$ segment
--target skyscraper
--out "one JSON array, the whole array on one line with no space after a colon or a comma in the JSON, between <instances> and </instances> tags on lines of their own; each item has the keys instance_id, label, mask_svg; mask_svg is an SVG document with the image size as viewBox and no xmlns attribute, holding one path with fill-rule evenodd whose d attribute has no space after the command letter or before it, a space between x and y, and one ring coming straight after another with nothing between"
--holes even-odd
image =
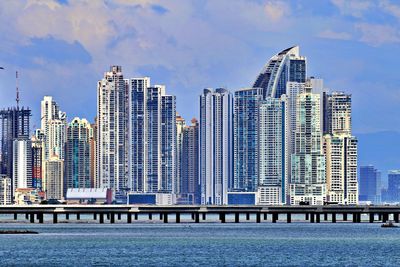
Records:
<instances>
[{"instance_id":1,"label":"skyscraper","mask_svg":"<svg viewBox=\"0 0 400 267\"><path fill-rule=\"evenodd\" d=\"M43 178L44 154L43 156L44 150L44 136L41 130L42 129L36 129L35 134L31 137L32 149L32 187L40 190L40 192L43 188Z\"/></svg>"},{"instance_id":2,"label":"skyscraper","mask_svg":"<svg viewBox=\"0 0 400 267\"><path fill-rule=\"evenodd\" d=\"M65 161L65 178L66 186L65 190L68 188L93 188L90 171L91 155L90 143L93 133L92 129L89 123L86 119L80 119L76 117L69 124L67 130L67 137Z\"/></svg>"},{"instance_id":3,"label":"skyscraper","mask_svg":"<svg viewBox=\"0 0 400 267\"><path fill-rule=\"evenodd\" d=\"M388 173L388 182L387 195L387 199L384 201L393 202L400 202L400 170L390 170Z\"/></svg>"},{"instance_id":4,"label":"skyscraper","mask_svg":"<svg viewBox=\"0 0 400 267\"><path fill-rule=\"evenodd\" d=\"M233 173L233 161L232 157L233 147L233 131L232 127L233 107L233 102L232 95L227 89L219 88L214 90L210 89L205 89L200 97L200 170L201 199L201 204L214 204L218 205L227 204L227 194L228 190L232 185L231 181Z\"/></svg>"},{"instance_id":5,"label":"skyscraper","mask_svg":"<svg viewBox=\"0 0 400 267\"><path fill-rule=\"evenodd\" d=\"M335 134L331 136L329 134L324 136L324 146L326 158L326 165L327 187L328 201L343 204L358 204L358 192L357 169L357 139L354 137L347 134Z\"/></svg>"},{"instance_id":6,"label":"skyscraper","mask_svg":"<svg viewBox=\"0 0 400 267\"><path fill-rule=\"evenodd\" d=\"M30 122L31 110L28 108L24 108L14 107L12 108L0 110L1 132L1 150L0 173L5 175L11 179L13 178L14 160L13 152L14 150L14 140L18 139L21 140L29 140Z\"/></svg>"},{"instance_id":7,"label":"skyscraper","mask_svg":"<svg viewBox=\"0 0 400 267\"><path fill-rule=\"evenodd\" d=\"M254 88L263 88L263 94L264 98L269 97L279 98L282 94L286 94L286 86L287 82L297 82L304 83L306 79L306 58L299 55L299 46L294 46L280 52L272 57L264 67L259 75L253 85Z\"/></svg>"},{"instance_id":8,"label":"skyscraper","mask_svg":"<svg viewBox=\"0 0 400 267\"><path fill-rule=\"evenodd\" d=\"M43 135L44 141L44 160L47 160L53 154L51 150L53 149L50 143L50 121L59 120L61 120L61 116L65 117L65 113L62 113L59 108L58 104L55 102L51 96L44 96L43 100L41 102L41 131Z\"/></svg>"},{"instance_id":9,"label":"skyscraper","mask_svg":"<svg viewBox=\"0 0 400 267\"><path fill-rule=\"evenodd\" d=\"M182 167L183 153L183 142L184 132L186 125L185 121L181 116L177 115L176 118L176 134L177 132L176 143L176 182L174 192L178 195L181 191L182 174L181 165Z\"/></svg>"},{"instance_id":10,"label":"skyscraper","mask_svg":"<svg viewBox=\"0 0 400 267\"><path fill-rule=\"evenodd\" d=\"M296 120L295 143L295 152L291 157L291 170L290 201L291 204L298 204L301 202L308 202L312 205L322 205L326 198L326 181L325 158L322 152L320 112L320 95L311 93L311 88L306 86L305 91L297 96L296 107Z\"/></svg>"},{"instance_id":11,"label":"skyscraper","mask_svg":"<svg viewBox=\"0 0 400 267\"><path fill-rule=\"evenodd\" d=\"M31 141L24 138L21 139L15 139L13 146L13 193L18 188L32 188L32 158Z\"/></svg>"},{"instance_id":12,"label":"skyscraper","mask_svg":"<svg viewBox=\"0 0 400 267\"><path fill-rule=\"evenodd\" d=\"M147 88L146 107L146 116L147 126L145 130L145 192L154 192L173 193L175 188L176 178L176 117L176 100L175 96L165 94L165 86L159 85Z\"/></svg>"},{"instance_id":13,"label":"skyscraper","mask_svg":"<svg viewBox=\"0 0 400 267\"><path fill-rule=\"evenodd\" d=\"M259 190L260 204L273 205L286 203L288 176L286 172L288 162L286 162L287 144L287 124L285 120L287 111L286 100L286 96L282 95L281 99L271 98L269 97L260 103L259 118L259 161Z\"/></svg>"},{"instance_id":14,"label":"skyscraper","mask_svg":"<svg viewBox=\"0 0 400 267\"><path fill-rule=\"evenodd\" d=\"M146 157L145 146L145 132L147 128L146 112L147 94L147 88L150 87L150 77L145 77L143 78L135 78L129 79L129 135L129 186L132 192L144 192L145 166Z\"/></svg>"},{"instance_id":15,"label":"skyscraper","mask_svg":"<svg viewBox=\"0 0 400 267\"><path fill-rule=\"evenodd\" d=\"M258 176L258 152L259 146L258 142L259 110L259 105L262 98L262 88L248 88L235 91L234 106L234 177L232 190L248 192L254 192L257 190Z\"/></svg>"},{"instance_id":16,"label":"skyscraper","mask_svg":"<svg viewBox=\"0 0 400 267\"><path fill-rule=\"evenodd\" d=\"M56 156L52 156L47 160L45 165L46 179L46 191L45 189L47 199L57 199L59 200L64 198L64 160L58 159L60 158Z\"/></svg>"},{"instance_id":17,"label":"skyscraper","mask_svg":"<svg viewBox=\"0 0 400 267\"><path fill-rule=\"evenodd\" d=\"M97 121L98 125L97 130L97 147L98 169L97 173L99 181L100 188L109 188L116 192L126 189L128 172L126 153L128 152L127 145L127 116L126 118L127 87L123 77L121 66L112 66L108 72L105 72L104 77L97 83Z\"/></svg>"},{"instance_id":18,"label":"skyscraper","mask_svg":"<svg viewBox=\"0 0 400 267\"><path fill-rule=\"evenodd\" d=\"M0 174L0 205L8 205L12 204L13 200L12 199L12 183L10 178L3 174Z\"/></svg>"},{"instance_id":19,"label":"skyscraper","mask_svg":"<svg viewBox=\"0 0 400 267\"><path fill-rule=\"evenodd\" d=\"M180 192L182 195L186 195L189 203L196 204L200 204L199 167L199 125L197 120L193 118L190 126L185 126L183 130L182 148L181 167L181 173Z\"/></svg>"},{"instance_id":20,"label":"skyscraper","mask_svg":"<svg viewBox=\"0 0 400 267\"><path fill-rule=\"evenodd\" d=\"M374 166L371 165L367 166L360 166L359 189L359 201L371 201L372 203L379 204L381 201L381 174Z\"/></svg>"},{"instance_id":21,"label":"skyscraper","mask_svg":"<svg viewBox=\"0 0 400 267\"><path fill-rule=\"evenodd\" d=\"M326 94L325 99L325 103L324 126L324 133L327 134L342 133L351 135L351 114L352 116L351 107L351 95L340 92L334 92L330 94Z\"/></svg>"}]
</instances>

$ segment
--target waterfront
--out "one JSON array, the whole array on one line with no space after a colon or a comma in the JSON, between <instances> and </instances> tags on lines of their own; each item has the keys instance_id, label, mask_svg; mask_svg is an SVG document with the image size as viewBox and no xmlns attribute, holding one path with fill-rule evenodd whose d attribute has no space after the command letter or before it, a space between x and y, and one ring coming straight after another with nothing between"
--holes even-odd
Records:
<instances>
[{"instance_id":1,"label":"waterfront","mask_svg":"<svg viewBox=\"0 0 400 267\"><path fill-rule=\"evenodd\" d=\"M304 223L290 224L283 223L271 224L219 224L215 223L193 224L152 224L148 223L111 225L89 224L11 224L2 223L0 229L26 229L38 231L40 235L0 235L0 254L2 265L67 266L119 266L123 265L150 266L222 266L280 266L284 265L297 266L383 266L381 265L398 266L400 262L400 229L381 229L379 223L371 224L354 224L350 223L334 224L327 223L315 224Z\"/></svg>"}]
</instances>

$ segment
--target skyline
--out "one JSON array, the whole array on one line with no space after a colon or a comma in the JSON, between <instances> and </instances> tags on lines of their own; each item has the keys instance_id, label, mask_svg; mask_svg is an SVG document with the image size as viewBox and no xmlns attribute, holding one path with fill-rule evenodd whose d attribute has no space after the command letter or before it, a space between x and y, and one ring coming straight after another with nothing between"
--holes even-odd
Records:
<instances>
[{"instance_id":1,"label":"skyline","mask_svg":"<svg viewBox=\"0 0 400 267\"><path fill-rule=\"evenodd\" d=\"M300 45L302 55L307 55L309 76L322 77L329 89L340 91L345 91L353 95L353 131L360 139L360 165L371 164L385 172L389 169L398 169L400 164L394 151L399 137L398 128L400 115L397 109L399 80L395 69L396 57L392 55L400 39L395 29L399 22L399 6L390 1L369 2L359 1L337 1L236 1L227 8L225 2L118 1L104 3L98 2L51 1L31 2L25 5L24 1L0 3L1 22L0 31L5 39L0 45L0 65L6 70L0 70L1 106L6 107L15 105L15 70L19 71L21 106L29 106L33 112L32 130L39 125L39 102L44 95L52 95L67 114L69 122L76 116L86 118L92 122L96 111L96 83L109 65L122 65L127 77L151 76L155 84L165 84L170 93L177 96L177 112L188 121L193 117L198 118L198 97L203 89L209 87L226 87L232 92L238 89L250 87L265 63L283 47L289 47L296 44ZM385 140L382 150L377 150L375 139ZM54 26L43 27L47 17L54 19ZM238 9L246 11L236 16L231 15ZM60 11L70 15L56 18ZM83 12L89 8L95 11L91 14ZM103 12L108 8L115 10L109 14ZM15 18L16 24L5 23ZM93 33L87 30L95 25ZM131 12L139 17L130 16Z\"/></svg>"}]
</instances>

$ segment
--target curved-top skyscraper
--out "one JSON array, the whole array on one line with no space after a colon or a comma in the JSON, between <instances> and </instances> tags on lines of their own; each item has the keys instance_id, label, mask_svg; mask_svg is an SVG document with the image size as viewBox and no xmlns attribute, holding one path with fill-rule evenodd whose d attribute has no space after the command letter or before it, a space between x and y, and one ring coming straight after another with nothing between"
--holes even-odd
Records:
<instances>
[{"instance_id":1,"label":"curved-top skyscraper","mask_svg":"<svg viewBox=\"0 0 400 267\"><path fill-rule=\"evenodd\" d=\"M279 98L281 95L286 93L286 83L290 81L303 83L306 79L306 58L299 55L299 46L294 46L284 50L273 56L263 68L253 85L254 88L263 88L263 95L264 99L270 97Z\"/></svg>"}]
</instances>

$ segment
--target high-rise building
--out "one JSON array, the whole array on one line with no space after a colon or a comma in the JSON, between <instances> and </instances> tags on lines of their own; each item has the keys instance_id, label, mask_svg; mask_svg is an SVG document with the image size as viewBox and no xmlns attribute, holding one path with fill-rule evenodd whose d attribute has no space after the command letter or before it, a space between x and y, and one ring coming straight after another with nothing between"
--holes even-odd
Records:
<instances>
[{"instance_id":1,"label":"high-rise building","mask_svg":"<svg viewBox=\"0 0 400 267\"><path fill-rule=\"evenodd\" d=\"M385 201L392 202L400 202L400 170L390 170L388 173L388 179L387 196L385 200Z\"/></svg>"},{"instance_id":2,"label":"high-rise building","mask_svg":"<svg viewBox=\"0 0 400 267\"><path fill-rule=\"evenodd\" d=\"M357 169L357 140L355 137L342 133L344 134L324 135L324 146L326 158L326 172L328 201L341 204L358 204L358 192Z\"/></svg>"},{"instance_id":3,"label":"high-rise building","mask_svg":"<svg viewBox=\"0 0 400 267\"><path fill-rule=\"evenodd\" d=\"M64 160L65 158L65 149L66 137L67 123L65 113L63 113L61 119L49 120L47 125L48 129L48 134L45 138L47 143L47 152L49 156L47 159L45 155L46 160L51 157L57 156L59 159Z\"/></svg>"},{"instance_id":4,"label":"high-rise building","mask_svg":"<svg viewBox=\"0 0 400 267\"><path fill-rule=\"evenodd\" d=\"M57 103L53 100L52 96L45 96L41 102L41 131L43 135L44 139L44 161L50 158L53 153L52 149L54 144L50 144L50 122L60 120L62 116L65 121L65 113L61 112ZM58 150L61 148L59 146Z\"/></svg>"},{"instance_id":5,"label":"high-rise building","mask_svg":"<svg viewBox=\"0 0 400 267\"><path fill-rule=\"evenodd\" d=\"M176 131L177 135L176 140L176 180L174 192L178 195L181 191L182 172L181 168L182 164L183 150L183 142L184 130L186 126L185 120L180 116L178 114L176 117Z\"/></svg>"},{"instance_id":6,"label":"high-rise building","mask_svg":"<svg viewBox=\"0 0 400 267\"><path fill-rule=\"evenodd\" d=\"M175 96L165 94L165 86L159 85L147 88L146 115L147 126L145 130L145 192L151 192L174 193L176 181L176 120L176 100Z\"/></svg>"},{"instance_id":7,"label":"high-rise building","mask_svg":"<svg viewBox=\"0 0 400 267\"><path fill-rule=\"evenodd\" d=\"M334 92L325 96L324 129L324 134L346 134L351 135L351 95L340 92Z\"/></svg>"},{"instance_id":8,"label":"high-rise building","mask_svg":"<svg viewBox=\"0 0 400 267\"><path fill-rule=\"evenodd\" d=\"M69 188L93 188L91 177L91 148L90 143L93 133L91 126L86 119L82 119L75 117L69 124L67 130L67 137L65 161L65 179L66 187L64 187L65 192Z\"/></svg>"},{"instance_id":9,"label":"high-rise building","mask_svg":"<svg viewBox=\"0 0 400 267\"><path fill-rule=\"evenodd\" d=\"M0 174L0 205L8 205L12 204L12 182L10 178L3 174Z\"/></svg>"},{"instance_id":10,"label":"high-rise building","mask_svg":"<svg viewBox=\"0 0 400 267\"><path fill-rule=\"evenodd\" d=\"M185 126L183 130L182 148L181 165L181 174L180 191L181 195L185 195L189 203L196 204L200 204L199 179L199 125L197 120L193 118L190 126Z\"/></svg>"},{"instance_id":11,"label":"high-rise building","mask_svg":"<svg viewBox=\"0 0 400 267\"><path fill-rule=\"evenodd\" d=\"M280 99L267 97L268 98L261 102L259 112L259 151L258 149L259 157L259 186L258 190L259 194L259 204L274 205L286 203L288 176L286 172L288 162L286 161L287 145L287 122L285 121L287 109L286 102L286 97L284 94Z\"/></svg>"},{"instance_id":12,"label":"high-rise building","mask_svg":"<svg viewBox=\"0 0 400 267\"><path fill-rule=\"evenodd\" d=\"M233 186L232 190L236 191L251 192L255 192L257 189L258 177L258 152L259 146L258 142L259 112L259 105L262 98L262 88L249 88L247 89L241 89L235 92L234 103L234 175Z\"/></svg>"},{"instance_id":13,"label":"high-rise building","mask_svg":"<svg viewBox=\"0 0 400 267\"><path fill-rule=\"evenodd\" d=\"M320 95L311 93L311 87L306 86L305 91L297 96L296 107L296 120L295 143L295 153L291 155L290 204L298 204L301 202L307 202L312 205L322 205L326 199L326 181L325 158L322 148L320 113Z\"/></svg>"},{"instance_id":14,"label":"high-rise building","mask_svg":"<svg viewBox=\"0 0 400 267\"><path fill-rule=\"evenodd\" d=\"M43 188L43 164L44 154L43 156L44 148L44 136L41 130L42 129L36 129L35 134L31 137L32 149L32 188L38 189L41 191Z\"/></svg>"},{"instance_id":15,"label":"high-rise building","mask_svg":"<svg viewBox=\"0 0 400 267\"><path fill-rule=\"evenodd\" d=\"M13 164L14 162L13 169L13 193L18 188L32 188L32 158L31 141L24 138L22 139L15 139L13 146Z\"/></svg>"},{"instance_id":16,"label":"high-rise building","mask_svg":"<svg viewBox=\"0 0 400 267\"><path fill-rule=\"evenodd\" d=\"M359 201L370 201L375 204L379 204L381 201L381 174L374 166L371 165L367 166L360 166L359 189Z\"/></svg>"},{"instance_id":17,"label":"high-rise building","mask_svg":"<svg viewBox=\"0 0 400 267\"><path fill-rule=\"evenodd\" d=\"M227 89L219 88L214 90L205 88L200 98L200 167L201 204L214 204L218 205L227 204L227 195L228 189L232 186L233 166L233 160L232 156L233 148L233 131L232 127L233 107L233 102L232 95Z\"/></svg>"},{"instance_id":18,"label":"high-rise building","mask_svg":"<svg viewBox=\"0 0 400 267\"><path fill-rule=\"evenodd\" d=\"M127 162L127 155L128 151L127 140L127 99L127 86L123 77L122 68L119 66L112 66L108 72L105 72L104 77L97 83L97 121L98 125L97 130L97 148L96 150L98 163L97 166L97 173L99 181L100 188L110 188L115 192L124 191L127 186L128 169Z\"/></svg>"},{"instance_id":19,"label":"high-rise building","mask_svg":"<svg viewBox=\"0 0 400 267\"><path fill-rule=\"evenodd\" d=\"M272 57L264 67L259 75L253 85L254 88L263 88L263 94L264 98L269 97L279 98L282 94L286 94L286 86L287 82L295 82L304 83L306 79L306 58L299 55L299 46L294 46L280 52Z\"/></svg>"},{"instance_id":20,"label":"high-rise building","mask_svg":"<svg viewBox=\"0 0 400 267\"><path fill-rule=\"evenodd\" d=\"M31 110L28 108L24 108L14 107L12 108L0 110L1 143L0 171L0 174L4 174L11 179L13 178L14 159L13 155L14 147L13 147L15 139L24 140L29 140L30 122Z\"/></svg>"},{"instance_id":21,"label":"high-rise building","mask_svg":"<svg viewBox=\"0 0 400 267\"><path fill-rule=\"evenodd\" d=\"M56 155L48 159L45 164L46 180L46 189L45 191L47 199L64 199L64 160L59 159Z\"/></svg>"},{"instance_id":22,"label":"high-rise building","mask_svg":"<svg viewBox=\"0 0 400 267\"><path fill-rule=\"evenodd\" d=\"M146 157L145 146L145 132L147 128L146 112L147 94L147 88L150 87L150 77L145 77L143 78L135 78L129 79L129 135L129 184L130 190L134 192L144 192L145 166Z\"/></svg>"},{"instance_id":23,"label":"high-rise building","mask_svg":"<svg viewBox=\"0 0 400 267\"><path fill-rule=\"evenodd\" d=\"M99 188L99 182L97 174L97 166L98 162L96 149L97 145L97 118L96 116L94 123L91 124L92 132L92 134L90 138L90 176L91 184L92 184L94 188Z\"/></svg>"}]
</instances>

